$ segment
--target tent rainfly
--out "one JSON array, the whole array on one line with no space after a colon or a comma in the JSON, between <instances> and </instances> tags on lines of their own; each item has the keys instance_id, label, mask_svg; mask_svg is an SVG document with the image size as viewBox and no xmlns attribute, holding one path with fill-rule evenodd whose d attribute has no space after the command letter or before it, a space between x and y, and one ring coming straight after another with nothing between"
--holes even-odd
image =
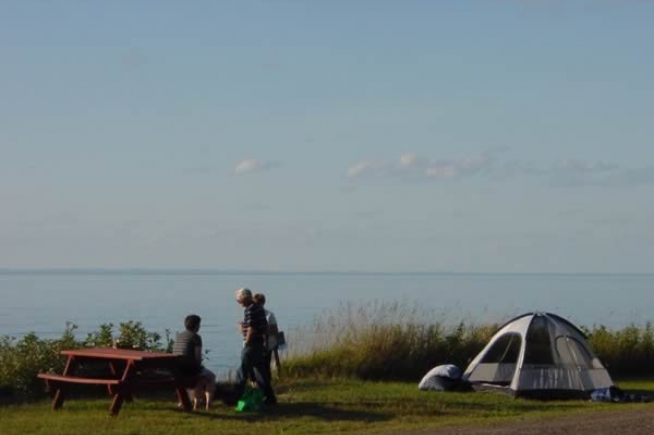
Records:
<instances>
[{"instance_id":1,"label":"tent rainfly","mask_svg":"<svg viewBox=\"0 0 654 435\"><path fill-rule=\"evenodd\" d=\"M577 398L587 398L593 390L612 387L613 383L608 372L592 351L583 333L566 319L551 313L531 312L514 318L501 327L485 347L471 362L464 373L463 378L477 387L488 387L504 389L515 396L544 399Z\"/></svg>"}]
</instances>

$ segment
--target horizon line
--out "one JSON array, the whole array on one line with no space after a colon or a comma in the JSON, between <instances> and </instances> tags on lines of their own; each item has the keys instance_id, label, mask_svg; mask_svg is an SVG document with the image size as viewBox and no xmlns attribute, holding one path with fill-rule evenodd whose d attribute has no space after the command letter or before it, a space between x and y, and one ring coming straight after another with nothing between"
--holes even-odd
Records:
<instances>
[{"instance_id":1,"label":"horizon line","mask_svg":"<svg viewBox=\"0 0 654 435\"><path fill-rule=\"evenodd\" d=\"M464 275L473 276L505 276L509 275L520 276L548 275L553 276L653 276L654 272L564 272L542 271L516 272L491 272L469 271L422 271L418 270L400 271L337 270L308 270L302 271L284 270L246 269L179 268L105 268L101 267L91 268L64 267L56 268L10 268L0 267L0 275L53 274L76 274L99 275L130 274L155 275L294 275L427 275L460 276Z\"/></svg>"}]
</instances>

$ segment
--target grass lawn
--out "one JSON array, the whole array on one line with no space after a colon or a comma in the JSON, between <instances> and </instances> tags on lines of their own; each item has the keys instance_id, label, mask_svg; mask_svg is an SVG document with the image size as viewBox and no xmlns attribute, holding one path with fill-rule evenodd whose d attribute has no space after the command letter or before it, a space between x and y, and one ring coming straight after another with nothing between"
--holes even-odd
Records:
<instances>
[{"instance_id":1,"label":"grass lawn","mask_svg":"<svg viewBox=\"0 0 654 435\"><path fill-rule=\"evenodd\" d=\"M332 434L391 433L403 430L467 423L484 424L515 419L607 409L613 410L649 406L653 404L599 404L581 401L547 402L525 401L491 393L442 393L418 391L415 383L382 383L345 380L331 381L299 380L278 385L280 404L259 413L236 413L233 408L217 403L210 412L185 413L176 409L174 400L137 400L133 403L126 403L118 417L110 417L107 412L111 398L88 400L71 400L58 412L51 411L49 402L0 407L0 435L39 434L47 435L100 434L132 435L147 434L167 435L178 434L183 435L220 434L224 435L273 434ZM647 390L654 393L654 380L648 381L623 381L618 384L625 390Z\"/></svg>"}]
</instances>

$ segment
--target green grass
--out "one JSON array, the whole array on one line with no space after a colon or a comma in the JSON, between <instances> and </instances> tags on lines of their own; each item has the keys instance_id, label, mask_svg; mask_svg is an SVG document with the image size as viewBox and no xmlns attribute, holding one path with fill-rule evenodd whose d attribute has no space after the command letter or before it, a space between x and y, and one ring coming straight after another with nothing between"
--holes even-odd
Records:
<instances>
[{"instance_id":1,"label":"green grass","mask_svg":"<svg viewBox=\"0 0 654 435\"><path fill-rule=\"evenodd\" d=\"M258 413L245 414L237 413L232 408L218 403L210 412L185 413L177 410L173 400L137 400L133 403L126 403L118 417L108 416L109 398L89 400L69 400L61 411L51 411L49 401L0 407L0 431L3 435L34 434L52 435L97 434L133 435L148 434L166 435L179 434L221 434L225 435L268 434L336 434L391 433L403 430L468 423L484 425L512 420L608 409L622 409L652 406L651 404L599 404L581 401L549 402L525 401L491 393L442 393L418 391L415 383L389 383L348 380L299 380L279 385L280 403L277 407ZM621 381L620 388L654 391L654 380Z\"/></svg>"},{"instance_id":2,"label":"green grass","mask_svg":"<svg viewBox=\"0 0 654 435\"><path fill-rule=\"evenodd\" d=\"M371 301L359 305L348 303L323 313L312 325L288 331L289 345L283 359L285 373L296 378L353 378L368 380L417 382L424 373L440 364L454 364L464 369L485 345L498 328L497 324L476 324L473 319L463 320L452 319L446 312L436 313L419 305ZM118 328L111 324L104 324L81 340L74 336L76 325L69 324L59 340L38 338L33 332L18 339L0 335L0 392L8 390L21 399L37 399L43 396L43 385L36 375L41 372L61 373L65 360L59 355L62 349L92 346L108 346L117 340L122 344L150 350L170 350L172 346L169 331L163 335L145 330L139 321L128 321L120 324ZM601 325L583 328L595 353L608 369L612 376L654 376L654 324L648 322L643 325L632 325L613 330Z\"/></svg>"},{"instance_id":3,"label":"green grass","mask_svg":"<svg viewBox=\"0 0 654 435\"><path fill-rule=\"evenodd\" d=\"M385 433L447 425L475 424L484 425L506 421L609 409L623 409L653 405L599 404L580 401L542 402L518 400L492 393L430 393L417 391L417 379L437 364L454 363L463 368L481 349L496 329L496 325L476 325L472 323L458 323L398 304L387 305L375 303L360 307L349 305L319 321L305 334L291 334L290 351L284 358L284 383L277 385L281 405L257 414L237 414L233 408L217 404L211 412L185 413L177 410L173 399L165 400L140 399L124 406L118 418L108 416L109 399L70 400L61 411L52 412L48 401L0 407L0 435L26 434L69 435L93 433L119 435L222 434L226 435L305 434L362 434ZM0 387L8 387L19 400L42 398L43 384L35 375L42 371L61 372L59 349L87 345L106 345L112 337L110 324L83 341L76 340L69 328L61 340L43 340L31 334L19 340L0 336ZM626 374L651 379L620 382L622 389L654 391L654 327L648 322L644 327L631 326L614 332L600 325L586 331L601 360L608 363L611 374L617 377ZM122 326L121 336L150 337L137 321ZM162 345L157 334L150 342L145 342L146 347Z\"/></svg>"},{"instance_id":4,"label":"green grass","mask_svg":"<svg viewBox=\"0 0 654 435\"><path fill-rule=\"evenodd\" d=\"M311 325L288 334L289 350L284 361L286 373L299 377L340 377L388 381L416 381L431 368L443 364L453 364L463 368L479 353L497 331L499 324L476 324L473 319L456 321L444 313L436 314L419 306L400 303L372 302L359 305L347 303L325 313ZM596 354L614 376L654 376L654 326L649 321L643 325L632 325L613 330L601 325L582 328Z\"/></svg>"}]
</instances>

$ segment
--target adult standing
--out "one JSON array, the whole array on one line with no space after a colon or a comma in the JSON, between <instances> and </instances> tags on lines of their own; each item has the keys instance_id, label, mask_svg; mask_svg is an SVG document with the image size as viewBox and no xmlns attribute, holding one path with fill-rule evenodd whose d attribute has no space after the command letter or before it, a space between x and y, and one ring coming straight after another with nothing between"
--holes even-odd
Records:
<instances>
[{"instance_id":1,"label":"adult standing","mask_svg":"<svg viewBox=\"0 0 654 435\"><path fill-rule=\"evenodd\" d=\"M257 383L265 395L265 404L276 404L277 400L271 385L269 369L266 369L266 343L267 323L264 308L255 302L251 291L245 287L236 291L236 300L244 309L244 320L239 324L244 340L241 358L241 364L237 373L236 390L237 397L241 397L244 392L249 375L254 374Z\"/></svg>"},{"instance_id":2,"label":"adult standing","mask_svg":"<svg viewBox=\"0 0 654 435\"><path fill-rule=\"evenodd\" d=\"M266 367L269 377L272 381L271 366L273 353L277 351L278 347L278 338L279 331L277 321L274 313L265 308L266 298L264 294L257 293L253 297L254 302L262 306L263 307L267 322L266 343ZM277 368L279 372L279 360L277 356Z\"/></svg>"}]
</instances>

